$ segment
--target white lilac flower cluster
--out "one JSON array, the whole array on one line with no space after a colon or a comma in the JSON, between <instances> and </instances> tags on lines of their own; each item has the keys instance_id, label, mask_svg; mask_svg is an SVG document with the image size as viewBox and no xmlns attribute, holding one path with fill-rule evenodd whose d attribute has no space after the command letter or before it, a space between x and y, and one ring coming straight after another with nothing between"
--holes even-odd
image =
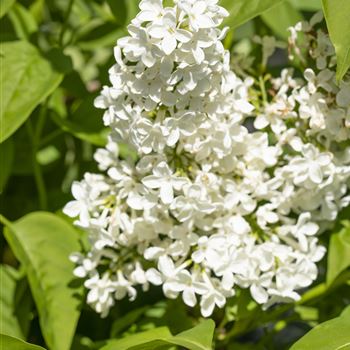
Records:
<instances>
[{"instance_id":1,"label":"white lilac flower cluster","mask_svg":"<svg viewBox=\"0 0 350 350\"><path fill-rule=\"evenodd\" d=\"M307 84L298 84L294 83L294 90L292 93L297 104L300 105L299 112L299 116L309 129L307 132L308 136L312 136L317 138L328 150L332 145L332 141L340 142L345 142L350 140L350 73L338 84L336 84L335 73L336 62L334 48L328 36L321 29L315 30L315 26L322 21L323 17L322 12L317 14L308 22L300 22L294 27L290 28L291 33L290 40L291 52L294 52L291 58L297 58L306 63L306 57L301 52L300 47L308 48L307 54L315 61L316 65L314 69L307 68L303 74ZM303 34L303 44L298 44L298 32Z\"/></svg>"},{"instance_id":2,"label":"white lilac flower cluster","mask_svg":"<svg viewBox=\"0 0 350 350\"><path fill-rule=\"evenodd\" d=\"M86 254L74 253L71 258L77 265L74 275L86 279L87 301L104 317L117 300L127 297L134 301L139 288L147 290L150 284L161 286L166 297L175 298L181 296L185 304L193 308L199 300L201 313L205 317L211 316L215 306L222 308L237 288L249 288L253 299L266 307L276 302L299 300L298 290L310 285L317 277L317 263L324 255L325 249L319 245L317 235L350 200L347 193L350 174L350 147L340 147L338 141L349 139L349 83L337 87L334 83L334 71L327 67L328 57L321 38L316 59L327 60L320 72L305 71L306 83L293 79L289 71L283 71L281 77L273 81L275 97L254 109L249 100L249 92L254 82L251 77L243 81L230 70L230 56L221 43L226 31L218 28L227 12L213 0L176 0L173 7L164 7L161 0L143 0L140 4L141 11L128 28L130 35L119 40L114 52L116 63L110 70L111 87L105 87L95 103L97 107L105 109L104 122L112 129L107 147L97 151L95 158L104 174L85 174L83 181L74 183L72 189L75 200L66 205L64 213L77 218L76 224L88 231L91 248ZM118 141L126 143L136 151L140 159L136 162L118 159ZM249 131L245 125L248 117L255 117L255 131Z\"/></svg>"}]
</instances>

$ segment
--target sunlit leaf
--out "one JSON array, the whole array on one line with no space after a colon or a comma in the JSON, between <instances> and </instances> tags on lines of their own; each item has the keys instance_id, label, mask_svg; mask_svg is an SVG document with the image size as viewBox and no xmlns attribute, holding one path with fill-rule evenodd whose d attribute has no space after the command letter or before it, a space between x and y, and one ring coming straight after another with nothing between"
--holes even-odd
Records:
<instances>
[{"instance_id":1,"label":"sunlit leaf","mask_svg":"<svg viewBox=\"0 0 350 350\"><path fill-rule=\"evenodd\" d=\"M310 11L314 11L321 10L322 8L322 0L306 0L308 1L302 0L289 0L295 7L301 10Z\"/></svg>"},{"instance_id":2,"label":"sunlit leaf","mask_svg":"<svg viewBox=\"0 0 350 350\"><path fill-rule=\"evenodd\" d=\"M335 49L337 57L337 72L336 76L338 81L342 79L348 70L350 66L350 22L349 18L350 12L350 0L323 0L323 7L328 28L330 37Z\"/></svg>"},{"instance_id":3,"label":"sunlit leaf","mask_svg":"<svg viewBox=\"0 0 350 350\"><path fill-rule=\"evenodd\" d=\"M165 339L172 336L170 332L167 327L162 327L158 328L155 328L148 331L143 332L117 340L112 340L108 341L106 345L101 348L101 350L127 350L132 348L136 346L143 345L149 342L159 339Z\"/></svg>"},{"instance_id":4,"label":"sunlit leaf","mask_svg":"<svg viewBox=\"0 0 350 350\"><path fill-rule=\"evenodd\" d=\"M41 329L48 347L52 350L69 350L80 313L79 306L81 302L82 288L74 286L72 272L75 265L68 259L71 253L80 249L79 240L80 235L74 228L65 221L53 214L42 212L34 212L13 223L8 222L5 218L1 219L6 225L5 236L13 252L26 270L27 275L33 296L39 313Z\"/></svg>"},{"instance_id":5,"label":"sunlit leaf","mask_svg":"<svg viewBox=\"0 0 350 350\"><path fill-rule=\"evenodd\" d=\"M331 284L337 277L337 276L347 268L350 267L350 221L345 222L345 227L338 233L333 234L330 241L329 248L328 256L327 277L327 284Z\"/></svg>"},{"instance_id":6,"label":"sunlit leaf","mask_svg":"<svg viewBox=\"0 0 350 350\"><path fill-rule=\"evenodd\" d=\"M100 350L149 350L164 349L164 346L169 345L177 345L190 350L211 350L212 346L213 334L215 326L214 322L211 320L206 320L195 327L189 330L182 332L175 336L172 336L167 328L157 328L130 336L119 340L111 340Z\"/></svg>"},{"instance_id":7,"label":"sunlit leaf","mask_svg":"<svg viewBox=\"0 0 350 350\"><path fill-rule=\"evenodd\" d=\"M32 4L30 5L29 10L36 22L39 23L43 20L44 14L44 12L45 0L34 0Z\"/></svg>"},{"instance_id":8,"label":"sunlit leaf","mask_svg":"<svg viewBox=\"0 0 350 350\"><path fill-rule=\"evenodd\" d=\"M1 0L0 13L0 18L2 17L10 10L12 6L15 2L15 0Z\"/></svg>"},{"instance_id":9,"label":"sunlit leaf","mask_svg":"<svg viewBox=\"0 0 350 350\"><path fill-rule=\"evenodd\" d=\"M314 328L310 331L292 346L290 350L346 350L350 348L350 306L338 317L330 320L320 324Z\"/></svg>"},{"instance_id":10,"label":"sunlit leaf","mask_svg":"<svg viewBox=\"0 0 350 350\"><path fill-rule=\"evenodd\" d=\"M38 29L37 23L32 15L25 7L18 3L16 3L11 7L11 11L9 13L9 17L15 30L16 34L19 39L24 39L28 40L31 34L37 31Z\"/></svg>"},{"instance_id":11,"label":"sunlit leaf","mask_svg":"<svg viewBox=\"0 0 350 350\"><path fill-rule=\"evenodd\" d=\"M0 311L1 309L0 317L1 331L6 334L15 337L23 339L24 337L19 321L15 313L16 305L15 297L16 293L17 278L15 270L9 266L1 265L0 268L0 279L1 283L0 294Z\"/></svg>"},{"instance_id":12,"label":"sunlit leaf","mask_svg":"<svg viewBox=\"0 0 350 350\"><path fill-rule=\"evenodd\" d=\"M303 20L302 14L292 5L291 5L290 1L284 1L262 13L261 16L262 20L273 30L275 34L284 39L287 39L289 35L288 27L293 26L297 23Z\"/></svg>"},{"instance_id":13,"label":"sunlit leaf","mask_svg":"<svg viewBox=\"0 0 350 350\"><path fill-rule=\"evenodd\" d=\"M177 345L182 346L191 350L208 350L212 349L212 343L215 326L215 323L211 320L205 320L197 326L189 330L182 332L174 337L168 340L168 342Z\"/></svg>"},{"instance_id":14,"label":"sunlit leaf","mask_svg":"<svg viewBox=\"0 0 350 350\"><path fill-rule=\"evenodd\" d=\"M1 350L45 350L45 349L39 346L25 342L19 339L4 334L0 334L0 340Z\"/></svg>"},{"instance_id":15,"label":"sunlit leaf","mask_svg":"<svg viewBox=\"0 0 350 350\"><path fill-rule=\"evenodd\" d=\"M223 24L234 28L255 17L259 15L265 11L284 0L249 0L251 1L243 0L220 0L220 5L226 8L229 12L229 16L225 19Z\"/></svg>"},{"instance_id":16,"label":"sunlit leaf","mask_svg":"<svg viewBox=\"0 0 350 350\"><path fill-rule=\"evenodd\" d=\"M0 117L1 127L0 142L4 141L20 127L30 115L34 108L39 104L58 86L62 79L62 75L55 72L48 61L41 56L35 47L28 43L23 41L1 43L0 49L0 62L2 69L0 80L0 91L1 95L0 106Z\"/></svg>"}]
</instances>

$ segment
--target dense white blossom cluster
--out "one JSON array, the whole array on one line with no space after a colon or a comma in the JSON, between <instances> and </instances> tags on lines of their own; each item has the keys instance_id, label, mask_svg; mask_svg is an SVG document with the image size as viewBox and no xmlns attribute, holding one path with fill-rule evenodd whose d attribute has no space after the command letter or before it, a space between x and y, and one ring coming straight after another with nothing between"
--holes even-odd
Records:
<instances>
[{"instance_id":1,"label":"dense white blossom cluster","mask_svg":"<svg viewBox=\"0 0 350 350\"><path fill-rule=\"evenodd\" d=\"M305 70L305 79L293 79L291 71L283 70L281 77L272 81L273 98L253 107L249 92L255 81L251 78L240 80L230 68L230 56L221 43L226 31L218 28L227 12L213 0L176 0L173 7L163 7L162 0L143 0L140 4L141 11L128 28L130 35L119 40L114 52L116 63L110 70L111 87L104 87L95 107L106 109L103 121L112 129L106 148L98 150L95 157L104 175L87 173L82 181L73 184L72 190L75 200L66 205L64 213L77 218L76 224L89 232L91 248L86 254L74 253L71 258L77 265L75 275L86 279L87 301L104 317L116 300L126 297L134 301L139 287L146 291L150 284L161 286L166 297L173 298L180 296L187 305L193 307L199 301L201 313L205 317L211 316L215 306L222 308L238 287L249 288L253 299L266 307L276 302L299 300L298 290L310 285L317 277L317 263L324 255L326 249L319 245L317 236L337 214L341 208L349 204L350 147L343 144L350 136L350 83L346 81L336 86L332 62L333 52L326 34L318 33L312 54L317 61L318 71ZM139 157L137 162L118 159L118 141L126 143L136 151ZM295 43L297 30L304 30L299 24L292 32L291 47ZM246 126L251 117L255 118L253 131Z\"/></svg>"}]
</instances>

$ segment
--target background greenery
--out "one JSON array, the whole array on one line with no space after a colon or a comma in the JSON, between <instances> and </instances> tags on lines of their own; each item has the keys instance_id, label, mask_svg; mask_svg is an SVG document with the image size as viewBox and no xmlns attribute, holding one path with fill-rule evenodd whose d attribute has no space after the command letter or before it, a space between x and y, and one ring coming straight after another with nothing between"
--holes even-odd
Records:
<instances>
[{"instance_id":1,"label":"background greenery","mask_svg":"<svg viewBox=\"0 0 350 350\"><path fill-rule=\"evenodd\" d=\"M108 84L108 69L113 63L113 47L117 39L126 34L126 26L138 11L138 0L20 0L0 0L0 62L1 66L0 125L0 207L2 228L0 256L1 260L0 273L0 350L32 350L45 348L52 350L73 350L174 349L178 346L193 350L224 349L264 349L321 350L350 349L350 299L350 237L349 208L342 212L332 231L323 236L323 244L328 245L328 256L321 262L319 279L297 304L281 305L264 312L253 302L246 291L240 290L225 310L216 311L212 320L200 320L197 310L189 310L179 301L165 300L158 288L142 295L134 302L120 301L106 319L100 319L84 302L84 293L81 281L75 280L72 275L73 265L68 259L70 253L81 249L85 242L84 233L77 230L61 212L63 205L70 200L70 186L73 180L81 178L85 171L98 171L92 157L96 147L104 145L106 138L101 112L93 107L93 101L103 84ZM224 45L232 51L251 50L249 39L256 35L274 35L281 40L287 40L287 27L323 8L320 0L220 0L230 13L224 24L231 28ZM328 28L337 53L337 79L342 79L350 65L350 0L322 0ZM279 52L279 60L270 62L269 72L278 72L286 63L284 52ZM261 75L259 54L252 51L257 69L252 74ZM121 145L121 157L133 156L125 146Z\"/></svg>"}]
</instances>

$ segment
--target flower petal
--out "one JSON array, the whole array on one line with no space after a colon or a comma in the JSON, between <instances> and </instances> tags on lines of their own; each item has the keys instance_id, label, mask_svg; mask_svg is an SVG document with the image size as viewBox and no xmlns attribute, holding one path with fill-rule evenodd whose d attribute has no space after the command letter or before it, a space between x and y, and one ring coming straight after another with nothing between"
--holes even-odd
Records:
<instances>
[{"instance_id":1,"label":"flower petal","mask_svg":"<svg viewBox=\"0 0 350 350\"><path fill-rule=\"evenodd\" d=\"M142 183L148 188L153 189L159 188L160 186L160 181L159 177L158 177L154 175L149 175L142 179Z\"/></svg>"},{"instance_id":2,"label":"flower petal","mask_svg":"<svg viewBox=\"0 0 350 350\"><path fill-rule=\"evenodd\" d=\"M186 43L190 41L192 37L192 35L189 31L181 29L178 29L175 34L176 39L181 42L184 43Z\"/></svg>"},{"instance_id":3,"label":"flower petal","mask_svg":"<svg viewBox=\"0 0 350 350\"><path fill-rule=\"evenodd\" d=\"M163 203L165 204L169 204L173 201L174 197L174 194L172 184L169 182L163 182L160 189L160 197Z\"/></svg>"},{"instance_id":4,"label":"flower petal","mask_svg":"<svg viewBox=\"0 0 350 350\"><path fill-rule=\"evenodd\" d=\"M154 38L159 39L160 39L164 38L167 34L167 32L164 26L158 25L152 25L148 30L148 34Z\"/></svg>"},{"instance_id":5,"label":"flower petal","mask_svg":"<svg viewBox=\"0 0 350 350\"><path fill-rule=\"evenodd\" d=\"M183 292L182 297L185 304L191 307L193 307L196 305L197 301L194 291L190 288L186 288Z\"/></svg>"},{"instance_id":6,"label":"flower petal","mask_svg":"<svg viewBox=\"0 0 350 350\"><path fill-rule=\"evenodd\" d=\"M155 285L161 285L162 283L162 279L161 275L158 270L152 268L146 271L146 277L149 282Z\"/></svg>"},{"instance_id":7,"label":"flower petal","mask_svg":"<svg viewBox=\"0 0 350 350\"><path fill-rule=\"evenodd\" d=\"M266 303L268 299L268 294L265 289L255 283L251 285L250 290L252 296L257 303L262 304Z\"/></svg>"},{"instance_id":8,"label":"flower petal","mask_svg":"<svg viewBox=\"0 0 350 350\"><path fill-rule=\"evenodd\" d=\"M322 170L321 169L319 165L314 162L312 162L309 167L309 176L312 182L316 183L314 184L319 184L322 182L323 178Z\"/></svg>"},{"instance_id":9,"label":"flower petal","mask_svg":"<svg viewBox=\"0 0 350 350\"><path fill-rule=\"evenodd\" d=\"M196 24L197 24L199 28L211 28L215 26L215 24L213 20L207 15L203 15L201 14L196 16Z\"/></svg>"},{"instance_id":10,"label":"flower petal","mask_svg":"<svg viewBox=\"0 0 350 350\"><path fill-rule=\"evenodd\" d=\"M177 45L177 42L175 36L171 35L170 35L163 37L162 43L161 45L163 50L166 55L170 55L175 49Z\"/></svg>"},{"instance_id":11,"label":"flower petal","mask_svg":"<svg viewBox=\"0 0 350 350\"><path fill-rule=\"evenodd\" d=\"M202 296L200 304L201 309L201 313L203 316L204 317L209 317L212 313L214 309L215 305L214 299L212 295L208 295L210 296Z\"/></svg>"}]
</instances>

